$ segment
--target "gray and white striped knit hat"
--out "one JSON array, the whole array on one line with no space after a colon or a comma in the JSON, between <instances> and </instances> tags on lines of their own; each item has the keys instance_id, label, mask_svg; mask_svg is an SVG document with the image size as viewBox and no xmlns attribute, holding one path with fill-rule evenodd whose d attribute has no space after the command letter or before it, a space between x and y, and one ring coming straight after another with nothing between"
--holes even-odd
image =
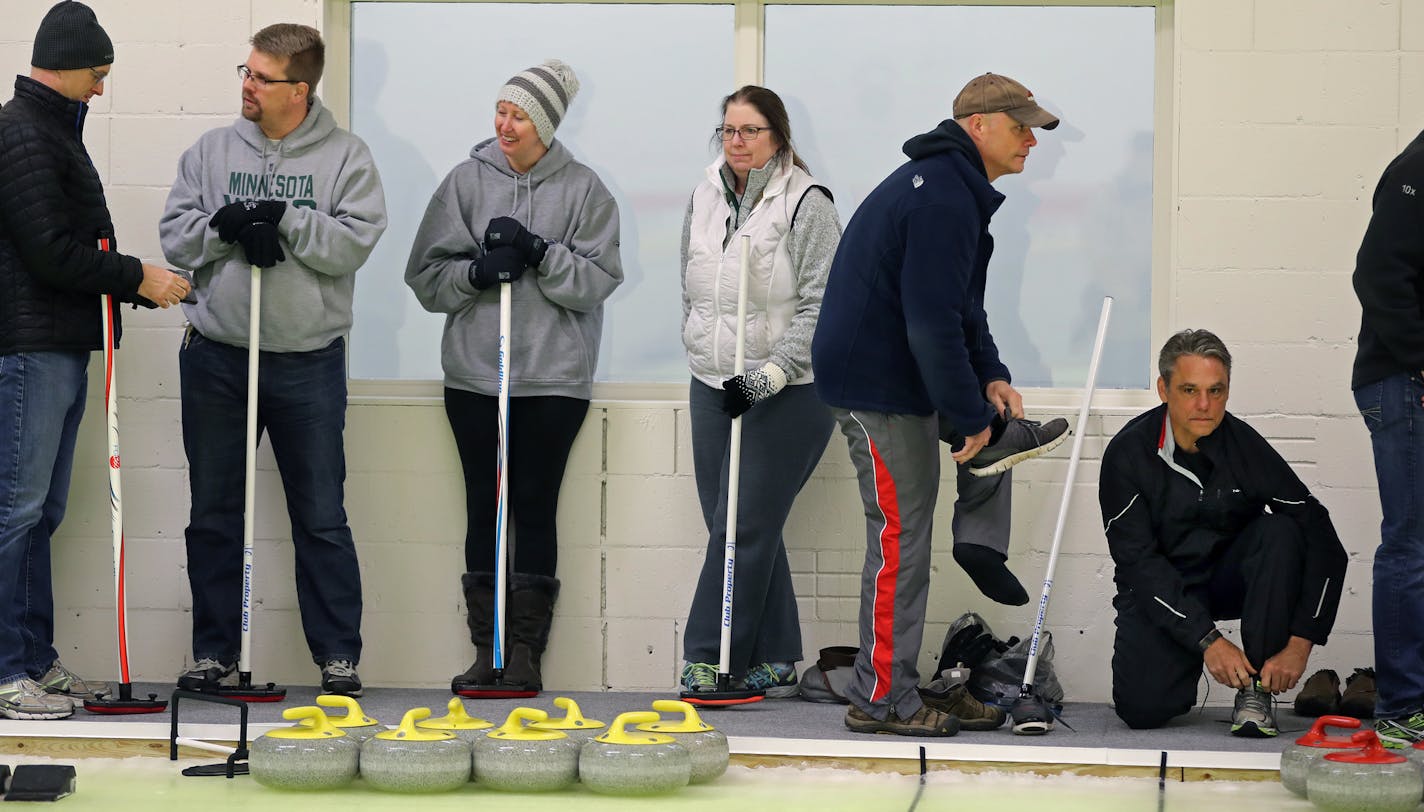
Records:
<instances>
[{"instance_id":1,"label":"gray and white striped knit hat","mask_svg":"<svg viewBox=\"0 0 1424 812\"><path fill-rule=\"evenodd\" d=\"M508 101L518 106L526 112L534 124L539 137L546 147L551 144L555 131L566 114L569 105L580 86L572 68L560 60L548 59L538 66L532 67L512 77L500 90L497 101Z\"/></svg>"}]
</instances>

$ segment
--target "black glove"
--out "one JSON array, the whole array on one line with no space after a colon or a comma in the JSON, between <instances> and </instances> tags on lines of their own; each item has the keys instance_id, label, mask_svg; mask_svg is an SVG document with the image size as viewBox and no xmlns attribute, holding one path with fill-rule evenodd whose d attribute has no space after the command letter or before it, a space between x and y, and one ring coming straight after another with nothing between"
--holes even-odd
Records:
<instances>
[{"instance_id":1,"label":"black glove","mask_svg":"<svg viewBox=\"0 0 1424 812\"><path fill-rule=\"evenodd\" d=\"M516 248L506 245L489 251L484 255L471 262L468 270L470 283L478 290L484 290L499 283L518 281L526 267L524 259Z\"/></svg>"},{"instance_id":2,"label":"black glove","mask_svg":"<svg viewBox=\"0 0 1424 812\"><path fill-rule=\"evenodd\" d=\"M274 225L278 223L283 215L287 205L284 201L265 200L263 201L240 201L229 204L221 208L210 218L209 225L217 230L219 238L224 242L231 244L238 241L243 230L251 224L260 222Z\"/></svg>"},{"instance_id":3,"label":"black glove","mask_svg":"<svg viewBox=\"0 0 1424 812\"><path fill-rule=\"evenodd\" d=\"M547 251L547 245L544 240L528 231L521 223L510 217L498 217L489 222L484 239L485 248L491 251L500 247L510 246L518 250L520 254L529 266L537 268L541 263Z\"/></svg>"},{"instance_id":4,"label":"black glove","mask_svg":"<svg viewBox=\"0 0 1424 812\"><path fill-rule=\"evenodd\" d=\"M761 367L724 381L722 386L724 390L723 411L731 417L736 418L742 415L755 405L775 395L786 385L787 379L786 373L776 364L769 362Z\"/></svg>"},{"instance_id":5,"label":"black glove","mask_svg":"<svg viewBox=\"0 0 1424 812\"><path fill-rule=\"evenodd\" d=\"M281 246L277 226L269 222L254 222L243 228L238 235L237 241L241 246L249 264L262 268L271 268L286 258Z\"/></svg>"}]
</instances>

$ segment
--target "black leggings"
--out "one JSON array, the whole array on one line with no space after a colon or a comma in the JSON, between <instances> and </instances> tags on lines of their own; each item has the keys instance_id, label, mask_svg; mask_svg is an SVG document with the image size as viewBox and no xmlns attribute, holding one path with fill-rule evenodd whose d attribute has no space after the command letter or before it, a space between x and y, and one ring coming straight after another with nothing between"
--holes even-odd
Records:
<instances>
[{"instance_id":1,"label":"black leggings","mask_svg":"<svg viewBox=\"0 0 1424 812\"><path fill-rule=\"evenodd\" d=\"M556 513L563 476L571 448L589 410L588 400L553 396L510 397L509 478L510 543L513 571L555 577L557 562L557 530ZM494 568L497 471L498 398L445 387L445 407L460 456L466 489L467 528L465 547L466 570L470 572L492 572Z\"/></svg>"}]
</instances>

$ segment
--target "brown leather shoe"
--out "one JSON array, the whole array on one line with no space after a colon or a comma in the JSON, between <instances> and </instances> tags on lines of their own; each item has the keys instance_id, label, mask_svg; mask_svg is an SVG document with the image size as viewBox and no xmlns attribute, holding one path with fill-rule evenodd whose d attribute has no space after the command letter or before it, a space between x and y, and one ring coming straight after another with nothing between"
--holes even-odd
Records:
<instances>
[{"instance_id":1,"label":"brown leather shoe","mask_svg":"<svg viewBox=\"0 0 1424 812\"><path fill-rule=\"evenodd\" d=\"M1341 699L1340 682L1336 672L1329 669L1321 669L1307 679L1294 701L1294 712L1299 715L1313 717L1338 713Z\"/></svg>"},{"instance_id":2,"label":"brown leather shoe","mask_svg":"<svg viewBox=\"0 0 1424 812\"><path fill-rule=\"evenodd\" d=\"M1377 692L1376 687L1375 672L1373 668L1356 668L1353 674L1347 678L1344 691L1339 706L1339 713L1361 719L1374 718Z\"/></svg>"},{"instance_id":3,"label":"brown leather shoe","mask_svg":"<svg viewBox=\"0 0 1424 812\"><path fill-rule=\"evenodd\" d=\"M932 686L921 687L919 693L925 704L941 712L955 716L959 719L961 729L971 731L983 731L997 729L1002 725L1006 717L1004 710L996 705L986 705L975 698L963 684L941 691L935 691Z\"/></svg>"},{"instance_id":4,"label":"brown leather shoe","mask_svg":"<svg viewBox=\"0 0 1424 812\"><path fill-rule=\"evenodd\" d=\"M926 705L910 717L902 720L892 710L884 721L878 720L852 704L845 717L845 724L850 730L860 733L881 733L906 736L925 737L952 737L959 731L960 721L957 717L934 709Z\"/></svg>"}]
</instances>

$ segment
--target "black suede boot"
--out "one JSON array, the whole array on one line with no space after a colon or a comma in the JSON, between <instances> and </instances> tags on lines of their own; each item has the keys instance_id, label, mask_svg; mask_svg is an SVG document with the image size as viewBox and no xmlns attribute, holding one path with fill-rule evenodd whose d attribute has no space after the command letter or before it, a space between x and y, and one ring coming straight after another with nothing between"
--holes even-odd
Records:
<instances>
[{"instance_id":1,"label":"black suede boot","mask_svg":"<svg viewBox=\"0 0 1424 812\"><path fill-rule=\"evenodd\" d=\"M509 614L507 626L508 641L503 683L512 687L519 686L536 691L542 690L540 667L542 655L546 647L560 585L556 578L524 573L514 573L511 577L511 588L508 602Z\"/></svg>"},{"instance_id":2,"label":"black suede boot","mask_svg":"<svg viewBox=\"0 0 1424 812\"><path fill-rule=\"evenodd\" d=\"M472 641L476 650L476 659L467 671L452 679L451 690L456 693L479 686L488 686L494 682L493 665L493 647L495 580L493 572L475 572L462 574L462 587L467 609L467 621Z\"/></svg>"}]
</instances>

